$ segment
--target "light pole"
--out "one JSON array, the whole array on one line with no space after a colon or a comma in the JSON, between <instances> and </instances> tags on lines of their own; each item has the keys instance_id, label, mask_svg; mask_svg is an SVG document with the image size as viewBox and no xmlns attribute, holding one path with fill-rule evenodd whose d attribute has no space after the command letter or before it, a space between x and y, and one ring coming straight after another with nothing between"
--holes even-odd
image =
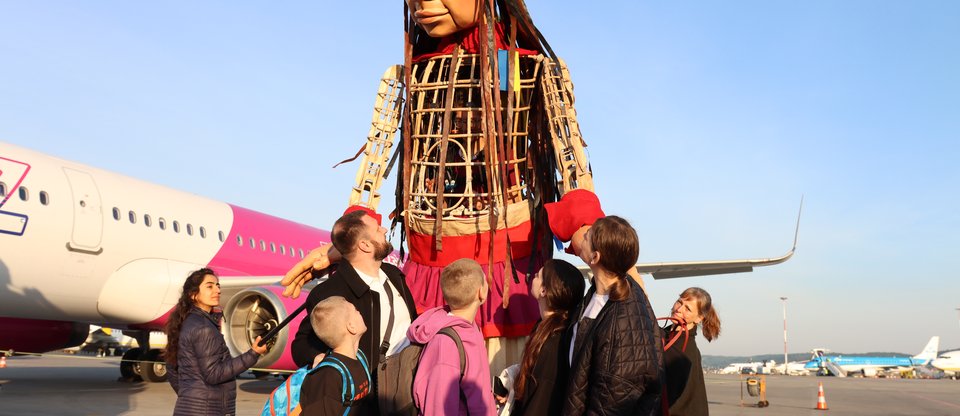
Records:
<instances>
[{"instance_id":1,"label":"light pole","mask_svg":"<svg viewBox=\"0 0 960 416\"><path fill-rule=\"evenodd\" d=\"M783 360L784 369L783 373L788 375L788 366L787 337L786 311L786 305L787 297L780 297L783 307L783 328L784 350L784 362Z\"/></svg>"}]
</instances>

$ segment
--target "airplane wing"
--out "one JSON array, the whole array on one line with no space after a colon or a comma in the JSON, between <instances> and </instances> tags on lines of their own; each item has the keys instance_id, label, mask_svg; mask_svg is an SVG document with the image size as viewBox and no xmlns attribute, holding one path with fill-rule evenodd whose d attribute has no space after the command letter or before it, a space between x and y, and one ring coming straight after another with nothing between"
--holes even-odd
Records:
<instances>
[{"instance_id":1,"label":"airplane wing","mask_svg":"<svg viewBox=\"0 0 960 416\"><path fill-rule=\"evenodd\" d=\"M656 279L665 279L709 275L751 272L754 267L768 266L782 263L791 258L794 253L795 247L782 256L774 258L715 261L705 261L662 263L643 263L636 266L637 271L642 274L650 274Z\"/></svg>"},{"instance_id":2,"label":"airplane wing","mask_svg":"<svg viewBox=\"0 0 960 416\"><path fill-rule=\"evenodd\" d=\"M652 275L654 280L698 276L751 272L754 267L770 266L782 263L790 259L794 253L797 245L800 220L803 202L801 198L800 210L798 216L792 248L785 254L779 257L754 259L707 261L675 262L649 263L637 264L636 268L639 273ZM585 266L578 267L584 275L588 277L589 268Z\"/></svg>"}]
</instances>

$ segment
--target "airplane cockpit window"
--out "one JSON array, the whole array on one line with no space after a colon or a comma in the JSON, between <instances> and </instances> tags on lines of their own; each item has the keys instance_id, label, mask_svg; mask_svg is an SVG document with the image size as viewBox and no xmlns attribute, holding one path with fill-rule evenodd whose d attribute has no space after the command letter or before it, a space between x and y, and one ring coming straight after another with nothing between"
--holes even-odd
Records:
<instances>
[{"instance_id":1,"label":"airplane cockpit window","mask_svg":"<svg viewBox=\"0 0 960 416\"><path fill-rule=\"evenodd\" d=\"M120 220L120 212L119 208L115 207L114 207L112 211L113 213L113 218L118 221Z\"/></svg>"},{"instance_id":2,"label":"airplane cockpit window","mask_svg":"<svg viewBox=\"0 0 960 416\"><path fill-rule=\"evenodd\" d=\"M29 200L29 193L26 187L20 185L19 190L19 198L23 201L25 202Z\"/></svg>"},{"instance_id":3,"label":"airplane cockpit window","mask_svg":"<svg viewBox=\"0 0 960 416\"><path fill-rule=\"evenodd\" d=\"M6 197L7 193L7 188L5 183L1 181L0 182L0 198Z\"/></svg>"},{"instance_id":4,"label":"airplane cockpit window","mask_svg":"<svg viewBox=\"0 0 960 416\"><path fill-rule=\"evenodd\" d=\"M47 192L43 191L42 190L39 194L40 203L45 206L50 204L49 203L49 197Z\"/></svg>"},{"instance_id":5,"label":"airplane cockpit window","mask_svg":"<svg viewBox=\"0 0 960 416\"><path fill-rule=\"evenodd\" d=\"M152 219L150 215L148 214L144 214L144 222L145 226L150 227L152 226Z\"/></svg>"},{"instance_id":6,"label":"airplane cockpit window","mask_svg":"<svg viewBox=\"0 0 960 416\"><path fill-rule=\"evenodd\" d=\"M199 233L201 237L202 238L206 238L206 232L205 227L201 226L199 228Z\"/></svg>"},{"instance_id":7,"label":"airplane cockpit window","mask_svg":"<svg viewBox=\"0 0 960 416\"><path fill-rule=\"evenodd\" d=\"M165 230L166 228L166 220L162 217L161 216L158 220L158 225L161 230Z\"/></svg>"},{"instance_id":8,"label":"airplane cockpit window","mask_svg":"<svg viewBox=\"0 0 960 416\"><path fill-rule=\"evenodd\" d=\"M186 230L188 235L192 236L193 234L193 225L188 223L186 226Z\"/></svg>"},{"instance_id":9,"label":"airplane cockpit window","mask_svg":"<svg viewBox=\"0 0 960 416\"><path fill-rule=\"evenodd\" d=\"M137 218L137 216L135 212L131 210L128 214L129 222L132 224L136 224Z\"/></svg>"},{"instance_id":10,"label":"airplane cockpit window","mask_svg":"<svg viewBox=\"0 0 960 416\"><path fill-rule=\"evenodd\" d=\"M175 233L179 233L180 231L180 226L179 222L175 220L172 224L173 224L173 229Z\"/></svg>"}]
</instances>

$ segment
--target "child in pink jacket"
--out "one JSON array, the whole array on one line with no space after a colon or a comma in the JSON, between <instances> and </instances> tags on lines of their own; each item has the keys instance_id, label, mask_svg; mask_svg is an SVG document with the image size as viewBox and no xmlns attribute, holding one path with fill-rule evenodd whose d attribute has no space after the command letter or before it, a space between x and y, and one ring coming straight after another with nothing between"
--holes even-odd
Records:
<instances>
[{"instance_id":1,"label":"child in pink jacket","mask_svg":"<svg viewBox=\"0 0 960 416\"><path fill-rule=\"evenodd\" d=\"M445 306L424 311L409 327L407 337L413 342L425 344L414 381L414 401L421 415L496 415L496 407L492 393L490 369L482 335L474 322L479 307L486 300L489 288L479 263L469 259L460 259L442 269L440 282ZM460 356L456 343L451 337L438 333L444 327L452 327L461 338L466 360L463 377L460 377Z\"/></svg>"}]
</instances>

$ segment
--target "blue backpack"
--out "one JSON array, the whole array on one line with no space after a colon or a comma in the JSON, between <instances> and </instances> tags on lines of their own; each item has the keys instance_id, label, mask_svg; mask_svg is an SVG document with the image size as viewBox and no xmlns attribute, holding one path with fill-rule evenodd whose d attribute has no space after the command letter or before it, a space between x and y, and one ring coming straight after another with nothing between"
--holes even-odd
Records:
<instances>
[{"instance_id":1,"label":"blue backpack","mask_svg":"<svg viewBox=\"0 0 960 416\"><path fill-rule=\"evenodd\" d=\"M300 404L300 392L302 384L306 377L324 367L332 367L340 373L342 381L342 402L345 407L344 416L348 415L355 396L353 377L349 370L343 362L329 354L315 367L311 369L307 366L302 367L289 376L284 382L273 391L265 404L261 416L299 416L302 411ZM366 358L362 351L358 351L357 356L366 373L367 379L370 380L370 372Z\"/></svg>"}]
</instances>

